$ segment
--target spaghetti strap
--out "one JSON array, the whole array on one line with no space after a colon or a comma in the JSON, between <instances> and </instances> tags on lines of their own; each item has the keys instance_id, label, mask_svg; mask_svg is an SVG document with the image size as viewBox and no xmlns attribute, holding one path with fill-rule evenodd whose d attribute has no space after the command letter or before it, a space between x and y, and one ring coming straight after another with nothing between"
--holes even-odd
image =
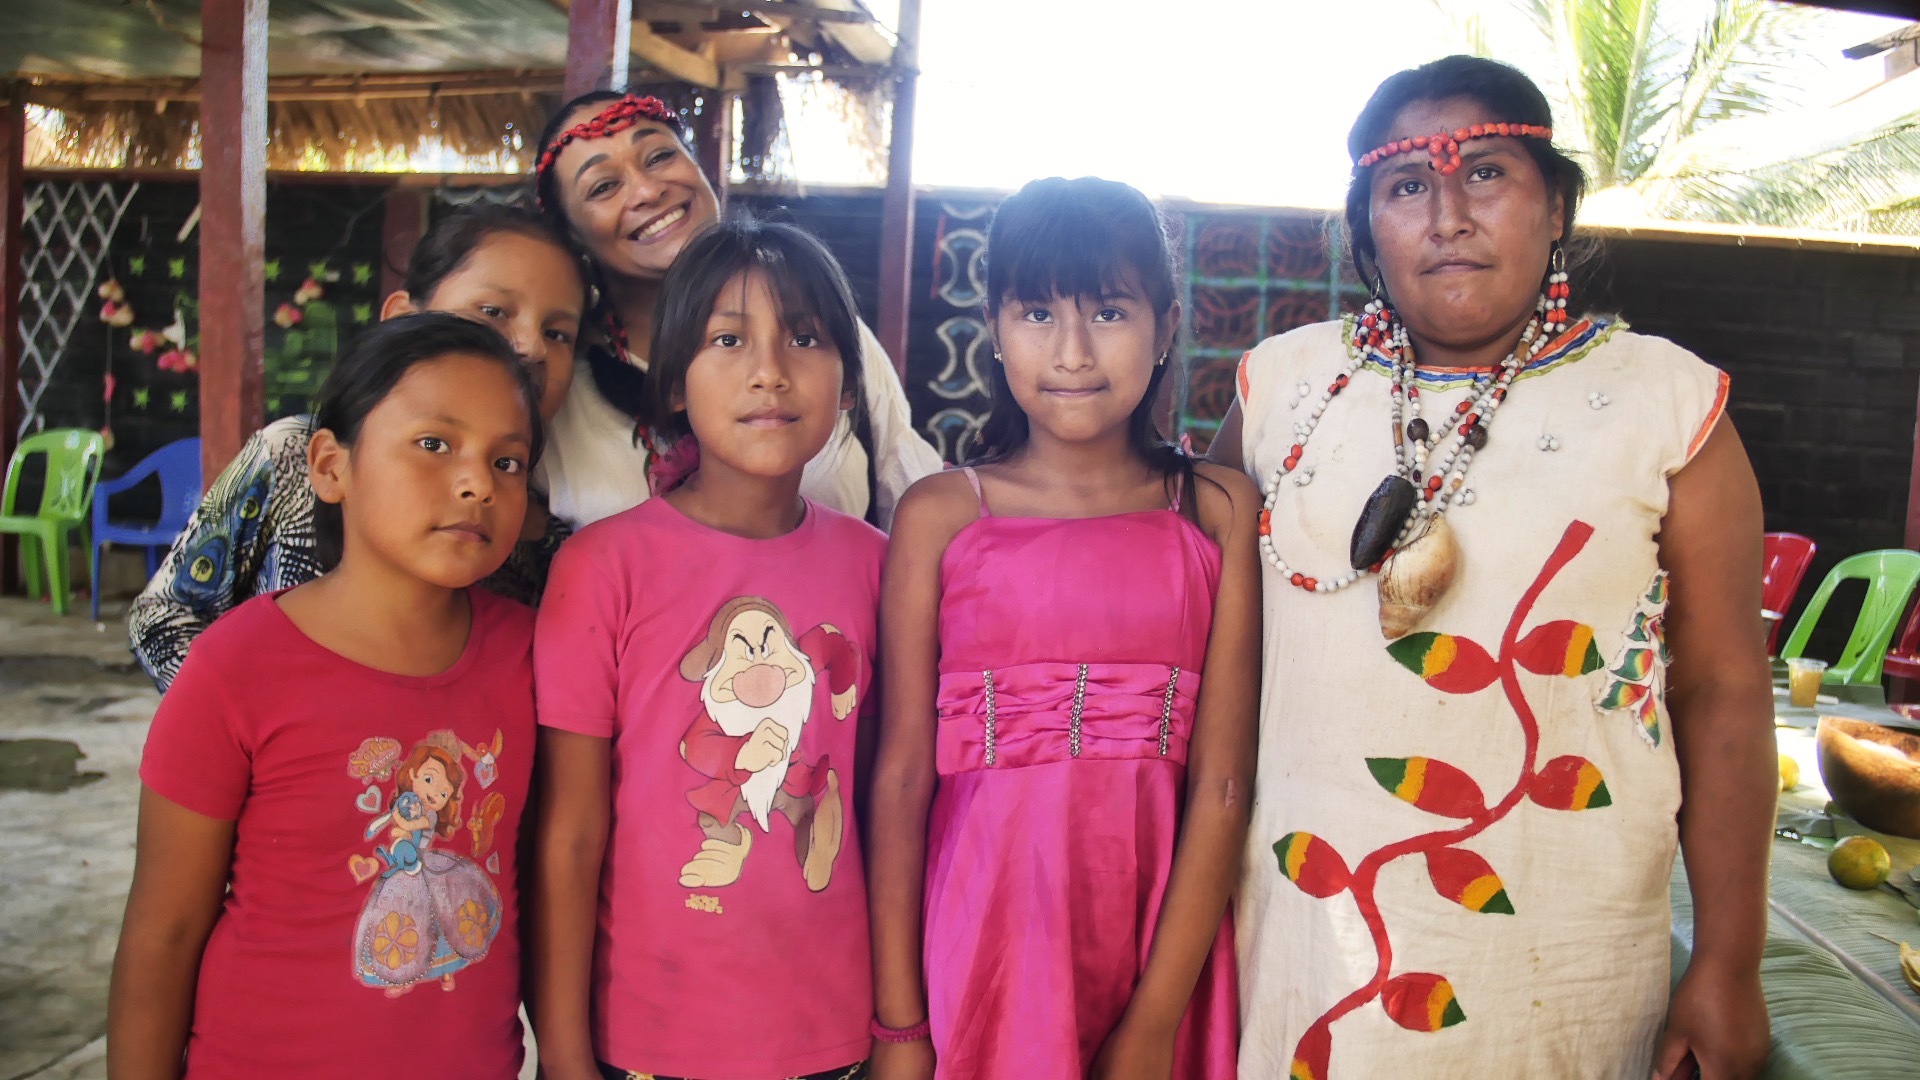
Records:
<instances>
[{"instance_id":1,"label":"spaghetti strap","mask_svg":"<svg viewBox=\"0 0 1920 1080\"><path fill-rule=\"evenodd\" d=\"M1184 475L1176 480L1169 509L1176 514L1180 512L1182 496L1188 481Z\"/></svg>"},{"instance_id":2,"label":"spaghetti strap","mask_svg":"<svg viewBox=\"0 0 1920 1080\"><path fill-rule=\"evenodd\" d=\"M976 496L981 518L992 516L985 502L980 481L974 468L968 465L963 470Z\"/></svg>"}]
</instances>

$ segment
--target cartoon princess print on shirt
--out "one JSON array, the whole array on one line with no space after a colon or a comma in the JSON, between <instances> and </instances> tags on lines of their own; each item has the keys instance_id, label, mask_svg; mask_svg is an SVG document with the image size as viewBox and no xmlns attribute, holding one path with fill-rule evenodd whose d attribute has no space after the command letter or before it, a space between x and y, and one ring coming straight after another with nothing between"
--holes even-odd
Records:
<instances>
[{"instance_id":1,"label":"cartoon princess print on shirt","mask_svg":"<svg viewBox=\"0 0 1920 1080\"><path fill-rule=\"evenodd\" d=\"M382 738L367 739L349 759L349 773L357 780L371 780L355 806L375 815L365 828L365 839L376 842L372 858L355 855L348 864L357 881L374 880L354 931L354 974L366 985L399 997L423 980L439 979L443 990L454 989L453 973L484 958L499 928L502 900L488 872L498 873L498 853L489 854L495 825L504 811L504 799L497 791L480 796L468 791L469 775L463 760L476 763L472 779L484 790L497 776L494 765L501 748L501 735L479 748L464 744L452 731L436 731L421 741L401 761L398 741ZM447 849L464 833L469 839L471 857ZM380 781L392 780L392 801L383 800ZM468 802L475 807L464 820L461 813Z\"/></svg>"}]
</instances>

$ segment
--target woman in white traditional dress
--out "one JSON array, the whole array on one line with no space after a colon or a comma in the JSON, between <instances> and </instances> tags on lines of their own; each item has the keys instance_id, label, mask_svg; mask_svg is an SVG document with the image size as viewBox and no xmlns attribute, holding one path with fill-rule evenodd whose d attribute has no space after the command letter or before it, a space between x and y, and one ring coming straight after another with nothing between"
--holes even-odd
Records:
<instances>
[{"instance_id":1,"label":"woman in white traditional dress","mask_svg":"<svg viewBox=\"0 0 1920 1080\"><path fill-rule=\"evenodd\" d=\"M1564 252L1585 178L1552 143L1549 105L1523 74L1490 60L1450 57L1388 78L1365 108L1348 139L1356 164L1345 215L1357 269L1376 293L1361 317L1301 328L1263 343L1245 357L1215 456L1243 465L1267 490L1264 697L1253 830L1236 915L1243 1002L1242 1078L1612 1077L1752 1077L1768 1055L1768 1020L1758 978L1776 778L1769 675L1760 626L1761 505L1751 467L1725 412L1727 377L1680 347L1569 304ZM1669 1001L1669 881L1677 842L1687 861L1697 918L1691 965Z\"/></svg>"}]
</instances>

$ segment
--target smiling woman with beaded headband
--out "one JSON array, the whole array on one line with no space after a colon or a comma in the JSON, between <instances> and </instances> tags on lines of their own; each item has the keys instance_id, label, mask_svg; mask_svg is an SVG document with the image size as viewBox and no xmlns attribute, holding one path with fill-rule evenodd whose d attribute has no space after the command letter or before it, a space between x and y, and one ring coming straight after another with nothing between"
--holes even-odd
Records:
<instances>
[{"instance_id":1,"label":"smiling woman with beaded headband","mask_svg":"<svg viewBox=\"0 0 1920 1080\"><path fill-rule=\"evenodd\" d=\"M1375 293L1360 315L1271 338L1246 355L1214 452L1264 484L1265 663L1256 809L1236 917L1240 930L1244 1078L1539 1077L1751 1077L1766 1059L1769 1028L1758 976L1775 783L1769 677L1760 628L1761 507L1751 467L1724 411L1726 376L1669 341L1630 333L1620 320L1577 312L1564 254L1585 180L1553 143L1549 105L1522 73L1492 61L1456 55L1391 77L1377 89L1348 138L1355 165L1345 216L1356 268ZM1697 924L1691 965L1669 1001L1669 876L1677 843L1687 859Z\"/></svg>"},{"instance_id":2,"label":"smiling woman with beaded headband","mask_svg":"<svg viewBox=\"0 0 1920 1080\"><path fill-rule=\"evenodd\" d=\"M605 90L586 93L566 103L553 115L539 141L535 186L539 206L575 243L587 261L599 295L581 350L586 366L551 425L540 477L554 512L576 528L624 510L672 486L691 471L697 458L690 444L660 446L637 420L647 411L646 361L662 279L690 238L717 220L720 210L715 191L693 157L680 114L655 97ZM860 406L845 413L828 445L807 467L801 492L812 500L886 527L898 496L915 480L941 467L937 453L915 432L904 390L886 352L863 323L861 337L863 379Z\"/></svg>"}]
</instances>

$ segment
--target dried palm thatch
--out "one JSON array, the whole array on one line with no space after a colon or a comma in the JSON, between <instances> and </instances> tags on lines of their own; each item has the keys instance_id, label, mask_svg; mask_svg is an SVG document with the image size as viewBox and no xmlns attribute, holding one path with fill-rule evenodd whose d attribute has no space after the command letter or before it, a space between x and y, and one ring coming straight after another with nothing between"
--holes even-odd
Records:
<instances>
[{"instance_id":1,"label":"dried palm thatch","mask_svg":"<svg viewBox=\"0 0 1920 1080\"><path fill-rule=\"evenodd\" d=\"M523 172L532 167L532 144L549 111L560 104L557 73L532 73L522 79L522 90L382 95L379 91L361 96L323 91L311 97L271 94L268 106L267 168L277 170L364 172ZM40 152L29 168L196 168L201 161L198 103L184 87L177 98L165 98L166 88L106 89L83 93L49 87L31 91Z\"/></svg>"},{"instance_id":2,"label":"dried palm thatch","mask_svg":"<svg viewBox=\"0 0 1920 1080\"><path fill-rule=\"evenodd\" d=\"M533 145L550 111L560 104L561 74L545 71L430 77L315 77L272 80L269 91L267 165L270 170L342 172L525 173L535 158ZM150 80L86 84L44 80L29 85L29 168L198 168L201 158L197 85L192 80ZM737 178L780 182L794 179L794 158L788 120L799 112L826 117L863 156L873 183L884 178L893 81L884 75L813 74L797 66L745 78L734 157ZM716 103L716 92L679 83L641 83L638 88L661 97L687 118L689 130L698 132L703 114Z\"/></svg>"}]
</instances>

